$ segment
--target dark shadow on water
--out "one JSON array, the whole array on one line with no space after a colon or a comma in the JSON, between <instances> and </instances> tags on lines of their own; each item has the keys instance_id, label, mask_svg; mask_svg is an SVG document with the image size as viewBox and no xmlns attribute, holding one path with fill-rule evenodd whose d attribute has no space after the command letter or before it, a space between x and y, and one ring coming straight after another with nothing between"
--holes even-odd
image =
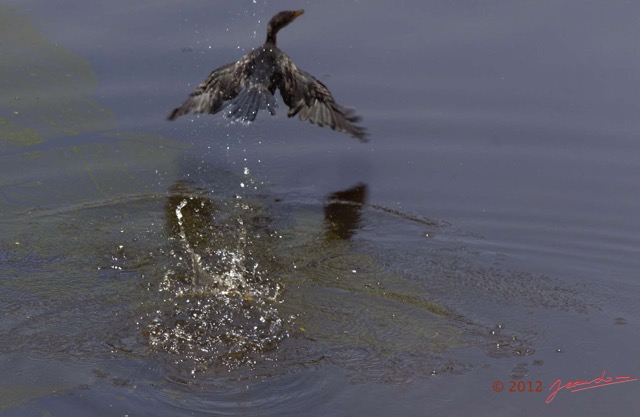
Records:
<instances>
[{"instance_id":1,"label":"dark shadow on water","mask_svg":"<svg viewBox=\"0 0 640 417\"><path fill-rule=\"evenodd\" d=\"M363 205L367 202L368 190L367 184L360 183L355 186L345 190L332 193L328 198L324 208L324 212L327 231L326 234L327 239L332 239L337 238L347 240L351 238L361 225L362 219L362 211Z\"/></svg>"}]
</instances>

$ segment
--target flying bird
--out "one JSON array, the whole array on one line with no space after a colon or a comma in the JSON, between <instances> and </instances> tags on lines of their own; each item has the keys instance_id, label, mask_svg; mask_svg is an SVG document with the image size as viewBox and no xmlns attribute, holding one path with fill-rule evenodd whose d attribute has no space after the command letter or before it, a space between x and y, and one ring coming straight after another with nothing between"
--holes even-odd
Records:
<instances>
[{"instance_id":1,"label":"flying bird","mask_svg":"<svg viewBox=\"0 0 640 417\"><path fill-rule=\"evenodd\" d=\"M206 113L215 114L227 107L226 116L235 120L254 121L259 110L268 110L271 115L275 115L276 101L274 95L277 88L280 92L283 100L289 108L288 117L299 116L299 118L321 126L328 126L335 130L343 132L364 142L367 140L365 129L357 124L361 119L354 111L338 104L326 86L307 72L297 67L291 59L276 46L276 36L279 31L305 12L303 10L278 12L268 23L266 42L242 57L237 61L217 68L195 89L181 106L174 109L166 119L171 120L188 113Z\"/></svg>"}]
</instances>

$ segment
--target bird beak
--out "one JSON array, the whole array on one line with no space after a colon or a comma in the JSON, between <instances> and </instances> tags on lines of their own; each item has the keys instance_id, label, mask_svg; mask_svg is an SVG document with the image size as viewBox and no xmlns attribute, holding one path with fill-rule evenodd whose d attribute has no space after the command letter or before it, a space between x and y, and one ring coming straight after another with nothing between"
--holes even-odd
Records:
<instances>
[{"instance_id":1,"label":"bird beak","mask_svg":"<svg viewBox=\"0 0 640 417\"><path fill-rule=\"evenodd\" d=\"M298 17L303 14L304 14L304 10L302 9L300 9L293 12L294 17L293 15L293 17L294 19Z\"/></svg>"}]
</instances>

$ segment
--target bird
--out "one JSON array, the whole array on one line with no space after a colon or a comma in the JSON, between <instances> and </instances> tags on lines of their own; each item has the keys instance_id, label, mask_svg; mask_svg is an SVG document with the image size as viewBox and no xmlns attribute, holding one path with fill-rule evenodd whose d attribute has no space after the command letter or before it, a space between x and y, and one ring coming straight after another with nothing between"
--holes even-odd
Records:
<instances>
[{"instance_id":1,"label":"bird","mask_svg":"<svg viewBox=\"0 0 640 417\"><path fill-rule=\"evenodd\" d=\"M279 31L304 13L304 9L278 12L268 21L266 41L260 46L243 56L237 61L222 66L212 71L208 77L192 92L182 105L176 108L166 118L172 120L189 113L206 113L215 114L226 108L225 116L233 120L253 122L259 110L267 110L271 115L275 115L276 101L274 94L278 88L284 102L288 107L288 117L298 116L300 120L306 120L320 126L328 126L337 131L343 132L363 142L368 141L366 129L357 124L361 119L354 110L338 104L327 87L309 73L297 67L291 59L277 47L276 38Z\"/></svg>"}]
</instances>

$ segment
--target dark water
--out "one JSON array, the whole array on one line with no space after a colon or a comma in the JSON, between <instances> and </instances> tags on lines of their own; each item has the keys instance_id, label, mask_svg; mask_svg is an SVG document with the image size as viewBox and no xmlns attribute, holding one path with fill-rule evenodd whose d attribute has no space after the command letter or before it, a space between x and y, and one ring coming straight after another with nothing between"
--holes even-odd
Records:
<instances>
[{"instance_id":1,"label":"dark water","mask_svg":"<svg viewBox=\"0 0 640 417\"><path fill-rule=\"evenodd\" d=\"M575 392L563 389L549 405L544 402L554 381L590 381L603 375L638 378L640 237L639 50L638 4L627 2L508 3L408 2L239 3L235 2L112 2L99 4L33 0L0 4L0 221L2 228L0 243L0 415L7 416L404 415L629 415L639 407L636 381ZM286 117L283 103L276 118L261 114L253 125L230 124L220 116L164 122L164 118L213 67L232 61L261 42L267 19L281 8L301 8L307 13L278 36L282 48L301 66L328 84L339 102L357 108L372 136L369 145ZM494 381L504 382L505 392L494 392Z\"/></svg>"}]
</instances>

